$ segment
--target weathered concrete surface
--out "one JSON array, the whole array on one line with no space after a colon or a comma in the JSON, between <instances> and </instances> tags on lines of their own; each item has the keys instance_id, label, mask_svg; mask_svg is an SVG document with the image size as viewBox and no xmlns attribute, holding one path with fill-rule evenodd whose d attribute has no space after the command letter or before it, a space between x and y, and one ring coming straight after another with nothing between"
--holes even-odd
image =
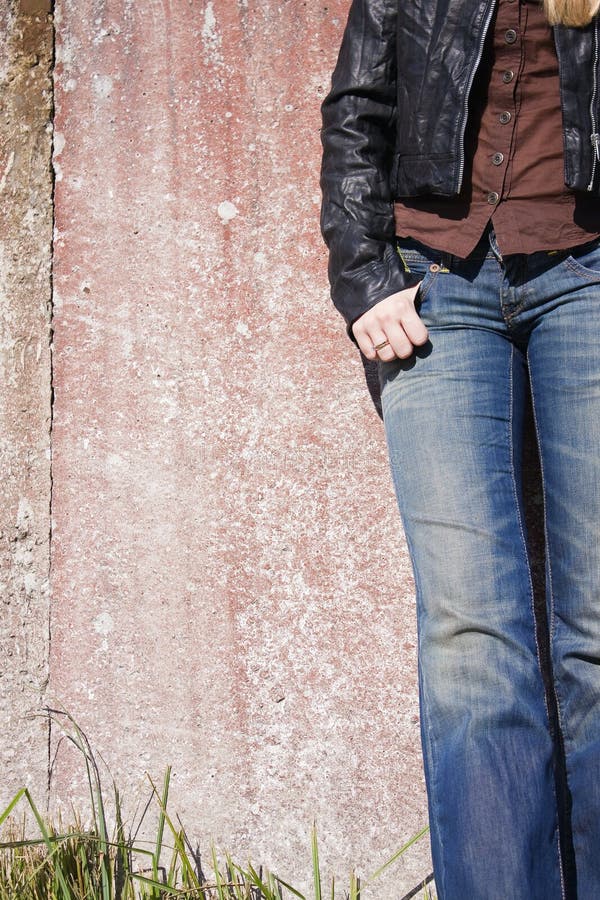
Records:
<instances>
[{"instance_id":1,"label":"weathered concrete surface","mask_svg":"<svg viewBox=\"0 0 600 900\"><path fill-rule=\"evenodd\" d=\"M46 0L25 0L0 5L0 355L0 659L0 707L2 711L2 739L0 743L0 807L21 787L27 784L43 806L47 777L47 728L43 719L30 717L41 709L48 672L48 585L50 517L50 288L52 220L51 137L51 103L52 28Z\"/></svg>"},{"instance_id":2,"label":"weathered concrete surface","mask_svg":"<svg viewBox=\"0 0 600 900\"><path fill-rule=\"evenodd\" d=\"M281 0L58 0L57 7L54 490L51 692L76 716L134 802L145 768L159 779L166 764L173 763L173 803L202 849L211 837L235 855L269 865L294 883L309 885L311 821L317 820L323 869L345 883L351 863L366 877L427 821L419 749L412 583L389 478L381 425L369 405L359 362L327 295L324 250L318 232L319 104L327 88L348 6L347 0L311 4ZM362 896L396 900L430 870L423 843ZM85 797L82 765L60 752L53 783L57 803Z\"/></svg>"}]
</instances>

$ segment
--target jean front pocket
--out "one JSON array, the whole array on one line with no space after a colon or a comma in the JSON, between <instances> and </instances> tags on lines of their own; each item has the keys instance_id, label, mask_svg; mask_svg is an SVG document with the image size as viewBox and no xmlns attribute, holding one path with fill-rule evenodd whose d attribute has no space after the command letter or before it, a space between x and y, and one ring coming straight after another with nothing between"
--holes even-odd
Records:
<instances>
[{"instance_id":1,"label":"jean front pocket","mask_svg":"<svg viewBox=\"0 0 600 900\"><path fill-rule=\"evenodd\" d=\"M589 281L600 281L600 238L573 248L565 260L567 267L583 278Z\"/></svg>"},{"instance_id":2,"label":"jean front pocket","mask_svg":"<svg viewBox=\"0 0 600 900\"><path fill-rule=\"evenodd\" d=\"M448 272L449 270L445 262L445 255L440 251L435 250L411 238L397 238L396 246L399 257L405 270L422 278L417 295L416 302L419 303L423 301L429 292L436 277L440 272Z\"/></svg>"}]
</instances>

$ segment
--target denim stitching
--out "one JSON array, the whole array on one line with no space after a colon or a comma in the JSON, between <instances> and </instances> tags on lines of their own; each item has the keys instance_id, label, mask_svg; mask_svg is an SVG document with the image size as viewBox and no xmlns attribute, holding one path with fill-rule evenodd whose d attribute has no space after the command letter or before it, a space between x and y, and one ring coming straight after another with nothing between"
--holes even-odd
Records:
<instances>
[{"instance_id":1,"label":"denim stitching","mask_svg":"<svg viewBox=\"0 0 600 900\"><path fill-rule=\"evenodd\" d=\"M422 670L422 628L420 624L420 618L417 614L418 680L420 697L424 704L419 710L421 730L424 738L423 745L423 750L428 759L431 782L427 792L427 801L431 812L429 825L431 838L436 837L440 851L439 855L442 872L436 872L436 886L440 897L444 897L444 891L440 890L440 886L445 884L445 855L443 851L442 830L440 825L439 804L437 799L439 795L438 778L439 766L435 763L434 742L431 733L433 727L430 717L426 717L426 728L424 724L423 709L432 710L432 705L426 697L427 692ZM423 592L421 587L419 570L415 563L416 557L406 524L404 514L400 508L400 516L403 527L404 535L412 565L417 605L417 612L422 605ZM393 409L382 395L384 428L390 413ZM395 471L395 467L390 455L390 468L395 490L398 496L400 490Z\"/></svg>"},{"instance_id":2,"label":"denim stitching","mask_svg":"<svg viewBox=\"0 0 600 900\"><path fill-rule=\"evenodd\" d=\"M515 348L512 344L509 365L509 421L508 425L509 433L510 470L516 513L523 553L526 564L530 604L533 621L535 625L533 586L530 563L522 517L521 506L518 495L515 465L514 430L514 364ZM534 631L538 664L540 664L540 653L535 628Z\"/></svg>"},{"instance_id":3,"label":"denim stitching","mask_svg":"<svg viewBox=\"0 0 600 900\"><path fill-rule=\"evenodd\" d=\"M510 461L513 490L517 518L526 565L529 586L530 608L533 626L537 660L540 679L542 681L541 656L538 639L534 606L534 596L531 569L520 504L517 489L515 466L514 431L514 366L515 348L512 344L509 366L509 382L510 386L509 401L509 435ZM565 900L565 891L562 867L562 856L560 848L560 833L558 825L558 801L554 781L552 781L552 788L556 816L555 821L555 830L557 842L558 866L560 879L562 900ZM550 714L544 687L543 692L547 721L550 722Z\"/></svg>"},{"instance_id":4,"label":"denim stitching","mask_svg":"<svg viewBox=\"0 0 600 900\"><path fill-rule=\"evenodd\" d=\"M396 251L402 263L405 272L410 273L410 270L407 264L406 256L408 256L408 252L401 250L399 245L397 243L396 247Z\"/></svg>"},{"instance_id":5,"label":"denim stitching","mask_svg":"<svg viewBox=\"0 0 600 900\"><path fill-rule=\"evenodd\" d=\"M521 285L520 298L518 298L514 304L503 305L503 313L506 323L510 328L514 328L515 325L514 320L529 306L529 296L530 292L529 285L529 277L525 279L527 286ZM504 267L505 273L506 276L506 267Z\"/></svg>"},{"instance_id":6,"label":"denim stitching","mask_svg":"<svg viewBox=\"0 0 600 900\"><path fill-rule=\"evenodd\" d=\"M446 854L443 848L443 837L438 799L440 791L438 786L439 770L434 751L435 742L432 737L433 724L430 715L427 716L427 727L422 730L426 739L431 779L430 791L428 791L428 797L433 813L432 819L429 823L431 835L436 837L439 850L439 861L442 868L442 873L436 872L435 877L436 888L440 897L445 896L446 874ZM422 671L422 643L421 628L418 624L418 678L425 709L430 710L434 707L426 696L427 692ZM420 585L420 579L417 567L413 565L416 594L421 599L423 595ZM407 533L408 529L404 528L405 538L411 559L414 559L412 543ZM422 718L424 710L419 710Z\"/></svg>"},{"instance_id":7,"label":"denim stitching","mask_svg":"<svg viewBox=\"0 0 600 900\"><path fill-rule=\"evenodd\" d=\"M425 255L420 253L418 250L406 249L397 244L396 250L407 273L419 275L421 273L415 273L410 267L410 263L416 264L427 265L428 267L423 276L419 287L418 298L421 302L427 297L434 281L439 272L431 272L429 266L431 262ZM444 266L444 260L440 257L440 265Z\"/></svg>"},{"instance_id":8,"label":"denim stitching","mask_svg":"<svg viewBox=\"0 0 600 900\"><path fill-rule=\"evenodd\" d=\"M582 278L583 278L593 283L600 281L600 272L595 272L592 270L586 271L586 268L573 259L567 258L565 261L566 266Z\"/></svg>"},{"instance_id":9,"label":"denim stitching","mask_svg":"<svg viewBox=\"0 0 600 900\"><path fill-rule=\"evenodd\" d=\"M552 689L555 697L558 723L565 745L565 764L568 783L568 764L566 752L567 737L563 725L562 702L554 671L554 663L552 650L556 620L554 602L552 567L548 536L546 483L539 425L536 407L536 397L533 374L529 365L529 355L527 359L529 371L534 425L538 450L542 485L544 538L546 561L547 585L549 603L549 609L548 613L549 627L550 654L552 669ZM562 854L560 850L560 830L557 828L557 833L559 852L559 866L562 896L564 900L566 896L565 891L562 860ZM546 695L544 690L544 700L549 717ZM558 802L554 788L556 807L558 812Z\"/></svg>"},{"instance_id":10,"label":"denim stitching","mask_svg":"<svg viewBox=\"0 0 600 900\"><path fill-rule=\"evenodd\" d=\"M422 282L419 291L418 298L421 302L428 296L435 281L437 277L438 273L432 273L428 271L425 275ZM427 279L425 290L422 287L425 283L426 277Z\"/></svg>"}]
</instances>

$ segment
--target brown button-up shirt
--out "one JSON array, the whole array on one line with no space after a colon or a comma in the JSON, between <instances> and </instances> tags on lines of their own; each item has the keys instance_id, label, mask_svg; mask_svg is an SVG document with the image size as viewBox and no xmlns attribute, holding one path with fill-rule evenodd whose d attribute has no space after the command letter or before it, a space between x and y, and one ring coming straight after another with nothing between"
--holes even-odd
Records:
<instances>
[{"instance_id":1,"label":"brown button-up shirt","mask_svg":"<svg viewBox=\"0 0 600 900\"><path fill-rule=\"evenodd\" d=\"M600 201L583 193L570 192L564 184L562 121L560 105L558 63L552 31L537 0L498 0L495 21L488 34L482 58L469 99L469 115L465 140L465 168L461 193L457 198L425 197L399 199L395 205L396 233L461 257L466 257L476 245L491 218L502 254L529 253L541 250L564 249L600 236Z\"/></svg>"}]
</instances>

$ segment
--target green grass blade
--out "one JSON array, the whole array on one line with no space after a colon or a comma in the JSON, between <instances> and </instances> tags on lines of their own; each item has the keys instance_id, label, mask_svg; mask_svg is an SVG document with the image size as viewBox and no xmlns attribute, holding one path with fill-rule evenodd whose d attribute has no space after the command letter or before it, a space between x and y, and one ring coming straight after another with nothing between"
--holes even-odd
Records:
<instances>
[{"instance_id":1,"label":"green grass blade","mask_svg":"<svg viewBox=\"0 0 600 900\"><path fill-rule=\"evenodd\" d=\"M265 900L279 900L279 898L272 892L267 883L264 882L258 874L250 862L248 862L248 870L246 874L247 879L253 883L257 887L261 890Z\"/></svg>"},{"instance_id":2,"label":"green grass blade","mask_svg":"<svg viewBox=\"0 0 600 900\"><path fill-rule=\"evenodd\" d=\"M281 885L287 889L295 896L302 900L306 900L305 896L277 875L273 874L269 874L270 883L265 884L252 865L248 863L249 868L247 871L234 862L228 854L227 856L228 866L239 873L242 878L245 885L245 891L242 895L242 900L249 900L255 896L249 893L250 884L256 886L263 892L265 900L274 895L275 900L280 900L280 891L277 885ZM229 880L233 881L233 877Z\"/></svg>"},{"instance_id":3,"label":"green grass blade","mask_svg":"<svg viewBox=\"0 0 600 900\"><path fill-rule=\"evenodd\" d=\"M316 821L313 821L313 825L311 831L311 846L314 884L315 900L322 900L321 893L321 880L319 863L318 848Z\"/></svg>"},{"instance_id":4,"label":"green grass blade","mask_svg":"<svg viewBox=\"0 0 600 900\"><path fill-rule=\"evenodd\" d=\"M178 830L172 821L151 778L148 776L151 785L158 804L164 815L164 821L171 832L173 836L174 843L181 861L182 869L194 888L203 895L202 886L199 881L194 868L190 860L186 850L183 829Z\"/></svg>"},{"instance_id":5,"label":"green grass blade","mask_svg":"<svg viewBox=\"0 0 600 900\"><path fill-rule=\"evenodd\" d=\"M397 851L378 869L369 877L365 883L365 887L369 884L409 849L414 844L424 836L429 830L429 826L426 826L410 839Z\"/></svg>"},{"instance_id":6,"label":"green grass blade","mask_svg":"<svg viewBox=\"0 0 600 900\"><path fill-rule=\"evenodd\" d=\"M115 837L116 843L114 863L114 885L115 897L119 899L126 897L126 887L131 867L130 842L126 837L119 791L113 781L114 798L116 822L116 833Z\"/></svg>"},{"instance_id":7,"label":"green grass blade","mask_svg":"<svg viewBox=\"0 0 600 900\"><path fill-rule=\"evenodd\" d=\"M165 820L163 809L167 810L171 771L171 766L167 766L165 773L163 784L163 789L160 808L155 848L154 865L154 869L153 874L155 879L158 880L158 868L160 864L160 860L164 836Z\"/></svg>"},{"instance_id":8,"label":"green grass blade","mask_svg":"<svg viewBox=\"0 0 600 900\"><path fill-rule=\"evenodd\" d=\"M211 858L215 881L215 888L216 886L218 900L227 900L225 895L218 863L214 842L211 842Z\"/></svg>"},{"instance_id":9,"label":"green grass blade","mask_svg":"<svg viewBox=\"0 0 600 900\"><path fill-rule=\"evenodd\" d=\"M27 788L24 788L24 794L35 817L41 833L44 839L49 857L53 857L59 845L57 844L53 845L50 836L42 818ZM63 896L64 900L71 900L71 894L63 874L62 870L59 866L55 871L57 880Z\"/></svg>"},{"instance_id":10,"label":"green grass blade","mask_svg":"<svg viewBox=\"0 0 600 900\"><path fill-rule=\"evenodd\" d=\"M29 847L39 846L46 843L43 838L31 838L33 839L28 839L0 842L0 850L10 850ZM54 841L59 841L67 838L71 835L56 835L51 839Z\"/></svg>"},{"instance_id":11,"label":"green grass blade","mask_svg":"<svg viewBox=\"0 0 600 900\"><path fill-rule=\"evenodd\" d=\"M61 717L65 717L72 726L73 732L65 732L66 736L80 751L85 761L92 813L95 826L101 840L101 851L99 855L101 878L101 900L113 900L111 871L108 862L109 857L108 848L109 843L100 772L88 738L71 714L63 710L47 709L48 714L62 726Z\"/></svg>"},{"instance_id":12,"label":"green grass blade","mask_svg":"<svg viewBox=\"0 0 600 900\"><path fill-rule=\"evenodd\" d=\"M0 816L0 826L2 826L5 821L11 813L14 808L24 795L25 797L26 789L22 787L13 798L5 809Z\"/></svg>"},{"instance_id":13,"label":"green grass blade","mask_svg":"<svg viewBox=\"0 0 600 900\"><path fill-rule=\"evenodd\" d=\"M301 893L291 885L281 878L280 876L274 875L274 877L280 885L284 887L294 895L302 900L306 900L305 895Z\"/></svg>"},{"instance_id":14,"label":"green grass blade","mask_svg":"<svg viewBox=\"0 0 600 900\"><path fill-rule=\"evenodd\" d=\"M243 883L241 884L235 873L235 866L229 852L225 852L225 866L226 874L235 898L235 900L248 900L248 888L244 889Z\"/></svg>"},{"instance_id":15,"label":"green grass blade","mask_svg":"<svg viewBox=\"0 0 600 900\"><path fill-rule=\"evenodd\" d=\"M171 860L167 877L167 884L172 885L176 882L178 870L178 852L176 848L172 852Z\"/></svg>"},{"instance_id":16,"label":"green grass blade","mask_svg":"<svg viewBox=\"0 0 600 900\"><path fill-rule=\"evenodd\" d=\"M181 889L167 885L153 878L150 878L139 873L131 873L131 878L136 881L152 887L154 896L154 890L158 888L158 896L161 897L166 894L173 896L183 897L186 894Z\"/></svg>"}]
</instances>

